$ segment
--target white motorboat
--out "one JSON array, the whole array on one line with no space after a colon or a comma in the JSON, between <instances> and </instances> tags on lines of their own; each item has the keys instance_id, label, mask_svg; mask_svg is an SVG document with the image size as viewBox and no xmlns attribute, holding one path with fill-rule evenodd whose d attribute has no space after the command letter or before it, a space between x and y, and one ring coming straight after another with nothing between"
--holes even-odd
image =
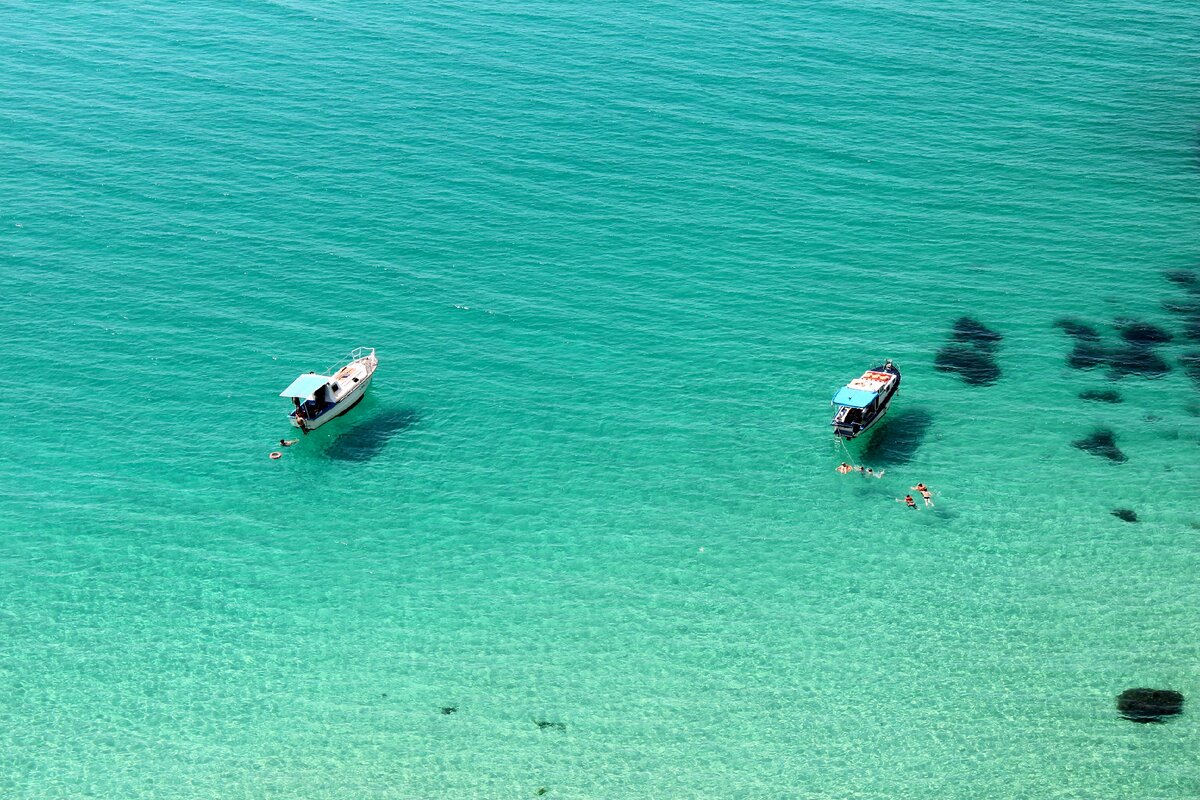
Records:
<instances>
[{"instance_id":1,"label":"white motorboat","mask_svg":"<svg viewBox=\"0 0 1200 800\"><path fill-rule=\"evenodd\" d=\"M883 417L898 390L901 378L899 370L889 358L884 364L867 371L860 377L852 381L838 391L831 402L837 409L832 421L835 435L844 439L852 439L870 428Z\"/></svg>"},{"instance_id":2,"label":"white motorboat","mask_svg":"<svg viewBox=\"0 0 1200 800\"><path fill-rule=\"evenodd\" d=\"M339 362L322 374L311 372L299 376L280 396L292 399L295 408L289 415L292 425L307 433L348 411L362 399L370 383L378 363L374 348L361 347L352 351L347 358Z\"/></svg>"}]
</instances>

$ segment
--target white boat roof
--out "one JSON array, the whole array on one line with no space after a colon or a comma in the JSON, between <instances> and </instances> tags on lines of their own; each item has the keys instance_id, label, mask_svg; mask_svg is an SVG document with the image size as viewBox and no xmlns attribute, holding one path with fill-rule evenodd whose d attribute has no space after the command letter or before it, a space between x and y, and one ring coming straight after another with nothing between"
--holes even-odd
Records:
<instances>
[{"instance_id":1,"label":"white boat roof","mask_svg":"<svg viewBox=\"0 0 1200 800\"><path fill-rule=\"evenodd\" d=\"M313 373L306 373L294 380L280 395L282 397L312 399L316 391L326 385L331 379L330 377Z\"/></svg>"},{"instance_id":2,"label":"white boat roof","mask_svg":"<svg viewBox=\"0 0 1200 800\"><path fill-rule=\"evenodd\" d=\"M893 379L893 374L869 370L860 377L847 384L848 388L865 391L878 392Z\"/></svg>"}]
</instances>

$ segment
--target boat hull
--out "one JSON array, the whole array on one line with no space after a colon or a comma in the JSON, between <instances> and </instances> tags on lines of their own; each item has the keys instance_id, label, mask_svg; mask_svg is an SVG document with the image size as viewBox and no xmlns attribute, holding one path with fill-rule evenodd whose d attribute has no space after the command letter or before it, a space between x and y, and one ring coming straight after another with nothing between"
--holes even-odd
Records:
<instances>
[{"instance_id":1,"label":"boat hull","mask_svg":"<svg viewBox=\"0 0 1200 800\"><path fill-rule=\"evenodd\" d=\"M373 378L373 371L336 403L330 406L321 414L314 419L299 418L294 410L289 416L292 426L308 431L315 430L335 418L345 413L355 406L363 397Z\"/></svg>"}]
</instances>

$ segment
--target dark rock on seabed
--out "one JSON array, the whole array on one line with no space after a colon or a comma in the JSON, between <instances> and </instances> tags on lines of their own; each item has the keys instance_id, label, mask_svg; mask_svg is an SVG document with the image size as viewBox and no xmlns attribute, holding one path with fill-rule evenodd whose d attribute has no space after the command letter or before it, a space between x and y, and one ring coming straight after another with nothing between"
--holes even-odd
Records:
<instances>
[{"instance_id":1,"label":"dark rock on seabed","mask_svg":"<svg viewBox=\"0 0 1200 800\"><path fill-rule=\"evenodd\" d=\"M1139 520L1135 511L1131 509L1120 508L1111 510L1112 515L1126 522L1134 523Z\"/></svg>"},{"instance_id":2,"label":"dark rock on seabed","mask_svg":"<svg viewBox=\"0 0 1200 800\"><path fill-rule=\"evenodd\" d=\"M1168 280L1185 289L1190 296L1171 298L1162 301L1162 307L1169 312L1184 317L1183 324L1182 338L1189 341L1200 342L1200 276L1195 270L1174 270L1165 273Z\"/></svg>"},{"instance_id":3,"label":"dark rock on seabed","mask_svg":"<svg viewBox=\"0 0 1200 800\"><path fill-rule=\"evenodd\" d=\"M1162 301L1161 305L1163 309L1173 314L1189 316L1200 315L1200 300L1190 298L1176 299L1169 298Z\"/></svg>"},{"instance_id":4,"label":"dark rock on seabed","mask_svg":"<svg viewBox=\"0 0 1200 800\"><path fill-rule=\"evenodd\" d=\"M996 382L1000 376L1000 370L990 353L968 345L952 343L939 350L935 357L934 366L936 370L949 373L957 373L968 385L989 385Z\"/></svg>"},{"instance_id":5,"label":"dark rock on seabed","mask_svg":"<svg viewBox=\"0 0 1200 800\"><path fill-rule=\"evenodd\" d=\"M1115 434L1109 429L1099 428L1087 437L1073 442L1074 447L1105 458L1116 463L1121 463L1127 461L1127 456L1117 447Z\"/></svg>"},{"instance_id":6,"label":"dark rock on seabed","mask_svg":"<svg viewBox=\"0 0 1200 800\"><path fill-rule=\"evenodd\" d=\"M1200 288L1200 277L1195 270L1179 269L1166 271L1163 276L1171 283L1188 288Z\"/></svg>"},{"instance_id":7,"label":"dark rock on seabed","mask_svg":"<svg viewBox=\"0 0 1200 800\"><path fill-rule=\"evenodd\" d=\"M1066 318L1061 318L1054 323L1056 327L1060 328L1069 336L1076 339L1090 341L1100 341L1100 335L1098 331L1090 326L1077 320Z\"/></svg>"},{"instance_id":8,"label":"dark rock on seabed","mask_svg":"<svg viewBox=\"0 0 1200 800\"><path fill-rule=\"evenodd\" d=\"M1119 403L1123 402L1123 398L1117 391L1111 390L1086 390L1079 393L1080 398L1086 400L1109 403Z\"/></svg>"},{"instance_id":9,"label":"dark rock on seabed","mask_svg":"<svg viewBox=\"0 0 1200 800\"><path fill-rule=\"evenodd\" d=\"M951 338L955 341L969 343L988 349L994 349L1003 338L1000 334L988 328L980 322L970 317L961 317L954 324Z\"/></svg>"},{"instance_id":10,"label":"dark rock on seabed","mask_svg":"<svg viewBox=\"0 0 1200 800\"><path fill-rule=\"evenodd\" d=\"M1131 345L1115 349L1109 352L1107 360L1112 370L1112 379L1119 379L1127 375L1136 374L1148 376L1162 375L1170 371L1170 365L1154 351L1148 347Z\"/></svg>"},{"instance_id":11,"label":"dark rock on seabed","mask_svg":"<svg viewBox=\"0 0 1200 800\"><path fill-rule=\"evenodd\" d=\"M1185 340L1193 342L1200 342L1200 314L1196 317L1187 321L1184 326L1182 336Z\"/></svg>"},{"instance_id":12,"label":"dark rock on seabed","mask_svg":"<svg viewBox=\"0 0 1200 800\"><path fill-rule=\"evenodd\" d=\"M1170 372L1170 365L1152 349L1153 345L1173 340L1170 333L1151 324L1136 321L1120 323L1116 326L1127 343L1123 346L1114 348L1105 345L1096 329L1074 319L1064 318L1055 321L1055 326L1061 329L1074 340L1074 346L1067 359L1069 366L1078 369L1090 369L1100 366L1108 366L1111 370L1110 377L1117 380L1128 375L1158 376Z\"/></svg>"},{"instance_id":13,"label":"dark rock on seabed","mask_svg":"<svg viewBox=\"0 0 1200 800\"><path fill-rule=\"evenodd\" d=\"M1180 363L1185 374L1200 387L1200 352L1192 351L1183 354L1180 358Z\"/></svg>"},{"instance_id":14,"label":"dark rock on seabed","mask_svg":"<svg viewBox=\"0 0 1200 800\"><path fill-rule=\"evenodd\" d=\"M1155 723L1162 722L1162 717L1181 714L1185 697L1179 691L1142 688L1132 688L1124 691L1117 698L1117 709L1122 716L1131 721L1142 723Z\"/></svg>"},{"instance_id":15,"label":"dark rock on seabed","mask_svg":"<svg viewBox=\"0 0 1200 800\"><path fill-rule=\"evenodd\" d=\"M1078 369L1089 369L1106 364L1108 360L1108 351L1100 343L1081 339L1076 341L1074 348L1068 356L1068 364L1072 367Z\"/></svg>"},{"instance_id":16,"label":"dark rock on seabed","mask_svg":"<svg viewBox=\"0 0 1200 800\"><path fill-rule=\"evenodd\" d=\"M1143 322L1129 322L1118 326L1119 335L1127 342L1136 345L1147 345L1170 342L1173 338L1169 332L1152 324Z\"/></svg>"},{"instance_id":17,"label":"dark rock on seabed","mask_svg":"<svg viewBox=\"0 0 1200 800\"><path fill-rule=\"evenodd\" d=\"M954 324L947 344L941 348L935 356L934 366L937 371L957 374L969 385L990 385L1000 378L1001 371L994 357L995 350L1002 339L1001 335L973 318L961 317Z\"/></svg>"}]
</instances>

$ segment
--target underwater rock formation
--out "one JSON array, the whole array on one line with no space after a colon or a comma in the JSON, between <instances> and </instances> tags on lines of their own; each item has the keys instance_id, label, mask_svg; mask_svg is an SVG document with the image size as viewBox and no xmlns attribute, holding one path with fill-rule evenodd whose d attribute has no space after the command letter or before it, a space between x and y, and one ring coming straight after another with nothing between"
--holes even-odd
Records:
<instances>
[{"instance_id":1,"label":"underwater rock formation","mask_svg":"<svg viewBox=\"0 0 1200 800\"><path fill-rule=\"evenodd\" d=\"M1118 326L1119 335L1127 342L1136 345L1148 345L1171 342L1173 338L1169 332L1152 324L1143 322L1129 322Z\"/></svg>"},{"instance_id":2,"label":"underwater rock formation","mask_svg":"<svg viewBox=\"0 0 1200 800\"><path fill-rule=\"evenodd\" d=\"M1087 437L1077 440L1072 443L1076 448L1101 456L1116 463L1121 463L1127 461L1127 456L1117 447L1115 434L1110 429L1099 428Z\"/></svg>"},{"instance_id":3,"label":"underwater rock formation","mask_svg":"<svg viewBox=\"0 0 1200 800\"><path fill-rule=\"evenodd\" d=\"M544 730L548 729L566 731L566 724L561 722L556 722L540 720L534 720L537 727Z\"/></svg>"},{"instance_id":4,"label":"underwater rock formation","mask_svg":"<svg viewBox=\"0 0 1200 800\"><path fill-rule=\"evenodd\" d=\"M1160 723L1163 717L1181 714L1185 697L1179 691L1142 688L1132 688L1124 691L1117 698L1117 709L1123 718L1140 723Z\"/></svg>"},{"instance_id":5,"label":"underwater rock formation","mask_svg":"<svg viewBox=\"0 0 1200 800\"><path fill-rule=\"evenodd\" d=\"M453 714L457 712L457 707L451 706L447 706L445 707L441 707L440 712L444 715L449 715Z\"/></svg>"},{"instance_id":6,"label":"underwater rock formation","mask_svg":"<svg viewBox=\"0 0 1200 800\"><path fill-rule=\"evenodd\" d=\"M1105 364L1107 360L1107 349L1102 345L1100 334L1096 329L1077 320L1062 317L1053 324L1062 330L1075 341L1074 348L1068 356L1068 364L1072 367L1078 369L1089 369Z\"/></svg>"},{"instance_id":7,"label":"underwater rock formation","mask_svg":"<svg viewBox=\"0 0 1200 800\"><path fill-rule=\"evenodd\" d=\"M936 353L934 365L937 370L942 372L957 373L968 385L990 385L1000 378L1000 369L990 354L966 345L956 344L948 344Z\"/></svg>"},{"instance_id":8,"label":"underwater rock formation","mask_svg":"<svg viewBox=\"0 0 1200 800\"><path fill-rule=\"evenodd\" d=\"M1173 340L1170 333L1154 325L1136 321L1120 323L1116 326L1127 343L1119 347L1106 346L1097 330L1086 324L1069 318L1056 320L1055 326L1061 329L1075 341L1067 360L1070 367L1078 369L1090 369L1100 366L1109 366L1111 379L1118 380L1128 375L1158 376L1170 372L1170 365L1152 349L1154 345Z\"/></svg>"},{"instance_id":9,"label":"underwater rock formation","mask_svg":"<svg viewBox=\"0 0 1200 800\"><path fill-rule=\"evenodd\" d=\"M1117 380L1127 375L1136 374L1148 376L1155 376L1164 374L1170 371L1170 365L1152 349L1142 346L1125 346L1108 352L1107 361L1112 371L1112 377Z\"/></svg>"},{"instance_id":10,"label":"underwater rock formation","mask_svg":"<svg viewBox=\"0 0 1200 800\"><path fill-rule=\"evenodd\" d=\"M1190 319L1184 324L1182 336L1186 340L1194 342L1200 342L1200 313L1194 318Z\"/></svg>"},{"instance_id":11,"label":"underwater rock formation","mask_svg":"<svg viewBox=\"0 0 1200 800\"><path fill-rule=\"evenodd\" d=\"M1163 276L1170 282L1186 288L1195 288L1200 289L1200 277L1195 270L1179 269L1166 271Z\"/></svg>"},{"instance_id":12,"label":"underwater rock formation","mask_svg":"<svg viewBox=\"0 0 1200 800\"><path fill-rule=\"evenodd\" d=\"M1138 518L1136 512L1131 509L1120 508L1111 510L1111 514L1124 521L1132 523L1137 522Z\"/></svg>"},{"instance_id":13,"label":"underwater rock formation","mask_svg":"<svg viewBox=\"0 0 1200 800\"><path fill-rule=\"evenodd\" d=\"M961 317L954 323L952 337L954 341L974 344L978 346L990 349L994 349L1002 339L1001 334L991 330L975 319L968 317Z\"/></svg>"},{"instance_id":14,"label":"underwater rock formation","mask_svg":"<svg viewBox=\"0 0 1200 800\"><path fill-rule=\"evenodd\" d=\"M1162 308L1170 313L1180 315L1189 316L1200 315L1200 300L1188 298L1177 299L1171 298L1161 301Z\"/></svg>"},{"instance_id":15,"label":"underwater rock formation","mask_svg":"<svg viewBox=\"0 0 1200 800\"><path fill-rule=\"evenodd\" d=\"M1190 296L1179 298L1168 298L1162 302L1162 307L1169 312L1183 317L1183 326L1182 337L1189 341L1200 342L1200 276L1194 270L1175 270L1164 273L1167 279L1186 290Z\"/></svg>"},{"instance_id":16,"label":"underwater rock formation","mask_svg":"<svg viewBox=\"0 0 1200 800\"><path fill-rule=\"evenodd\" d=\"M957 373L968 385L990 385L1000 378L1001 371L993 355L1002 338L1001 334L991 330L980 322L969 317L963 317L955 322L947 344L936 353L934 364L935 369L942 372Z\"/></svg>"},{"instance_id":17,"label":"underwater rock formation","mask_svg":"<svg viewBox=\"0 0 1200 800\"><path fill-rule=\"evenodd\" d=\"M1200 352L1196 351L1192 351L1183 354L1180 358L1180 363L1185 374L1200 387Z\"/></svg>"},{"instance_id":18,"label":"underwater rock formation","mask_svg":"<svg viewBox=\"0 0 1200 800\"><path fill-rule=\"evenodd\" d=\"M1054 324L1072 338L1090 341L1100 341L1100 335L1098 331L1090 326L1076 320L1068 318L1059 318Z\"/></svg>"},{"instance_id":19,"label":"underwater rock formation","mask_svg":"<svg viewBox=\"0 0 1200 800\"><path fill-rule=\"evenodd\" d=\"M1117 391L1111 390L1086 390L1079 393L1081 399L1115 404L1123 402L1123 398Z\"/></svg>"},{"instance_id":20,"label":"underwater rock formation","mask_svg":"<svg viewBox=\"0 0 1200 800\"><path fill-rule=\"evenodd\" d=\"M1087 340L1077 340L1072 351L1068 356L1068 364L1072 367L1078 369L1089 369L1106 364L1108 360L1108 351L1101 344Z\"/></svg>"}]
</instances>

